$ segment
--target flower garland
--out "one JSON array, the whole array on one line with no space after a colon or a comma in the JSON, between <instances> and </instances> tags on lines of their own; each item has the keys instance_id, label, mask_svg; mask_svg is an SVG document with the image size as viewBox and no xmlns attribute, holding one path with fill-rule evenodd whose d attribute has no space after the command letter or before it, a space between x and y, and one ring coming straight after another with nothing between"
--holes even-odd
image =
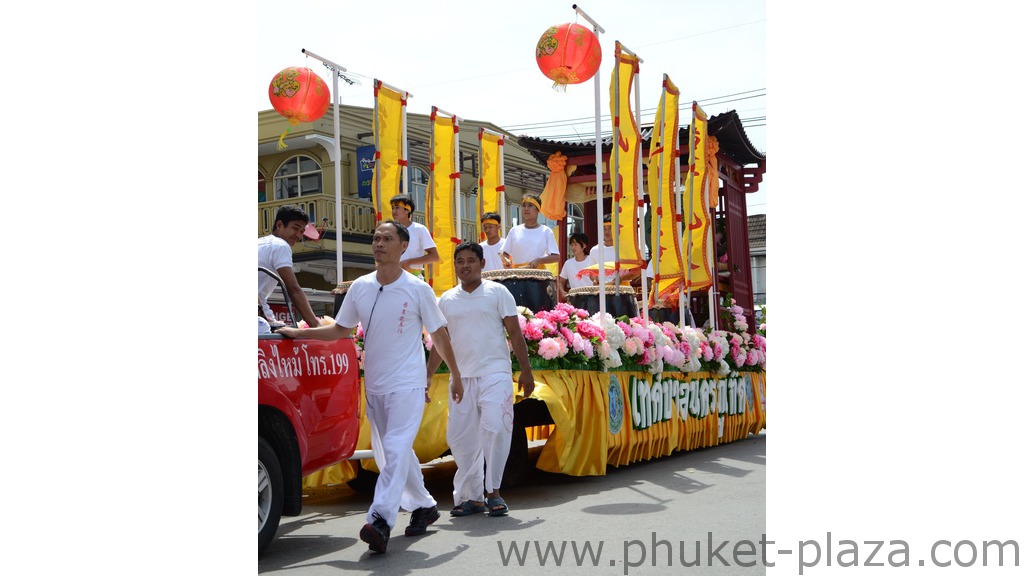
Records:
<instances>
[{"instance_id":1,"label":"flower garland","mask_svg":"<svg viewBox=\"0 0 1024 576\"><path fill-rule=\"evenodd\" d=\"M680 327L672 323L643 322L641 318L614 318L607 314L593 313L560 302L553 310L536 312L524 307L517 307L518 322L526 342L533 369L601 370L606 368L659 373L667 370L683 372L708 372L723 375L739 371L760 372L766 370L766 339L763 333L764 328L752 336L746 332L747 326L742 309L733 301L729 311L733 316L729 326L708 333L688 326ZM363 359L363 331L360 323L355 332L356 351L361 367ZM423 334L424 347L428 355L432 345L429 334ZM519 369L518 361L509 347L514 371ZM333 319L324 317L321 321L333 323Z\"/></svg>"}]
</instances>

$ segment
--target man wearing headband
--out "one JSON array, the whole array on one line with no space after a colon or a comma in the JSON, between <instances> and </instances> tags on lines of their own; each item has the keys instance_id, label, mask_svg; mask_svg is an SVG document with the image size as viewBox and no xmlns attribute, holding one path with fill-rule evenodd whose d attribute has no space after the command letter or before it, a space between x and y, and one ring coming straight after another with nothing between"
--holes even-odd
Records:
<instances>
[{"instance_id":1,"label":"man wearing headband","mask_svg":"<svg viewBox=\"0 0 1024 576\"><path fill-rule=\"evenodd\" d=\"M538 223L541 203L539 196L531 193L524 195L522 202L522 214L524 223L513 227L506 238L501 252L511 260L512 266L506 265L506 267L526 267L538 269L542 269L546 263L559 263L559 254L557 242L551 229Z\"/></svg>"},{"instance_id":2,"label":"man wearing headband","mask_svg":"<svg viewBox=\"0 0 1024 576\"><path fill-rule=\"evenodd\" d=\"M482 229L487 241L481 244L483 251L485 264L482 271L499 270L504 267L504 262L501 254L505 241L500 235L501 229L501 220L500 215L494 212L485 212L481 218Z\"/></svg>"},{"instance_id":3,"label":"man wearing headband","mask_svg":"<svg viewBox=\"0 0 1024 576\"><path fill-rule=\"evenodd\" d=\"M401 267L423 280L423 265L440 261L438 252L429 230L424 226L411 220L412 215L415 210L415 204L413 198L405 193L392 197L391 202L393 219L408 229L410 238L408 247L401 257Z\"/></svg>"}]
</instances>

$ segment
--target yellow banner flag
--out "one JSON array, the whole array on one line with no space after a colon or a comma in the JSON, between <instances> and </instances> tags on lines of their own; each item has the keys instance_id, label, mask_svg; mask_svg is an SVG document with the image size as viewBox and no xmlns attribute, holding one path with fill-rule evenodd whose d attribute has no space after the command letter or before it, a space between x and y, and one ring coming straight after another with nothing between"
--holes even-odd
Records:
<instances>
[{"instance_id":1,"label":"yellow banner flag","mask_svg":"<svg viewBox=\"0 0 1024 576\"><path fill-rule=\"evenodd\" d=\"M396 91L386 86L380 80L375 80L374 88L375 98L375 108L373 122L373 131L376 150L372 184L372 198L377 222L390 218L390 199L400 193L403 167L409 165L405 156L405 141L406 131L404 113L406 102L406 93ZM388 218L383 218L386 210Z\"/></svg>"},{"instance_id":2,"label":"yellow banner flag","mask_svg":"<svg viewBox=\"0 0 1024 576\"><path fill-rule=\"evenodd\" d=\"M433 288L437 297L457 283L454 269L454 249L458 241L455 217L456 186L459 178L457 159L457 142L458 124L456 119L438 116L435 109L431 115L431 152L430 175L427 198L426 220L438 250L439 262L428 265L427 281Z\"/></svg>"},{"instance_id":3,"label":"yellow banner flag","mask_svg":"<svg viewBox=\"0 0 1024 576\"><path fill-rule=\"evenodd\" d=\"M677 305L679 294L685 282L685 260L679 233L681 229L680 207L676 195L678 179L676 160L678 156L679 91L666 74L663 83L663 92L656 115L649 154L648 173L648 191L657 234L652 234L652 265L654 280L650 300L651 305L656 305L660 299L673 307Z\"/></svg>"},{"instance_id":4,"label":"yellow banner flag","mask_svg":"<svg viewBox=\"0 0 1024 576\"><path fill-rule=\"evenodd\" d=\"M610 104L613 128L612 168L610 173L613 193L612 215L613 233L617 259L615 269L623 271L642 267L637 234L637 210L638 160L640 156L640 139L631 106L633 80L639 70L639 58L625 53L617 40L615 52L616 65L613 71L610 89Z\"/></svg>"},{"instance_id":5,"label":"yellow banner flag","mask_svg":"<svg viewBox=\"0 0 1024 576\"><path fill-rule=\"evenodd\" d=\"M690 128L690 170L686 189L683 194L684 236L684 253L689 254L689 267L688 286L692 289L700 290L709 288L712 284L712 275L707 254L712 230L707 207L707 188L708 184L707 171L707 116L697 104L693 102L693 118Z\"/></svg>"},{"instance_id":6,"label":"yellow banner flag","mask_svg":"<svg viewBox=\"0 0 1024 576\"><path fill-rule=\"evenodd\" d=\"M503 158L504 136L488 132L481 128L478 134L480 142L480 158L481 170L478 182L477 215L477 228L480 240L487 238L483 232L481 220L482 214L489 212L501 213L500 208L504 190L503 179Z\"/></svg>"}]
</instances>

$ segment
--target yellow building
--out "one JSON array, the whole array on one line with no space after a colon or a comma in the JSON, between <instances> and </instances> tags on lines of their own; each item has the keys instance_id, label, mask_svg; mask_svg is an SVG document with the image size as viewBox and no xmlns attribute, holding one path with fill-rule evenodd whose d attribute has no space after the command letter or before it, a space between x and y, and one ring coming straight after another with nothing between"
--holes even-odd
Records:
<instances>
[{"instance_id":1,"label":"yellow building","mask_svg":"<svg viewBox=\"0 0 1024 576\"><path fill-rule=\"evenodd\" d=\"M369 191L369 179L372 174L372 150L373 142L372 125L373 109L342 105L339 111L341 130L341 159L334 159L333 107L317 121L290 126L285 118L272 109L258 113L259 171L258 236L269 235L277 208L286 204L298 204L311 216L311 223L323 231L319 241L305 240L294 248L295 271L301 286L330 292L339 282L352 280L374 269L371 242L375 219ZM460 200L462 209L461 238L479 239L476 222L476 191L480 170L478 133L481 127L492 132L507 134L504 150L505 217L503 223L504 232L521 221L519 206L524 192L542 193L549 171L531 153L517 144L516 138L492 123L460 119L459 145L461 160ZM430 120L428 115L411 113L406 114L409 148L409 185L407 190L416 200L415 221L424 223L425 196L429 177ZM335 164L341 161L341 218L343 278L337 278L337 242ZM284 150L278 151L278 140L288 127ZM554 227L554 223L541 218L541 222ZM333 314L330 308L316 312ZM366 197L360 196L361 183Z\"/></svg>"}]
</instances>

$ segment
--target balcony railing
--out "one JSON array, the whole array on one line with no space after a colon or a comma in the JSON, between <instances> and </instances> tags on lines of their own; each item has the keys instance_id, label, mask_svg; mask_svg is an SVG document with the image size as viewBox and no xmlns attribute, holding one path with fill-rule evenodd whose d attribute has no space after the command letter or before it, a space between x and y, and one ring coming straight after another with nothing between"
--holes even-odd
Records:
<instances>
[{"instance_id":1,"label":"balcony railing","mask_svg":"<svg viewBox=\"0 0 1024 576\"><path fill-rule=\"evenodd\" d=\"M327 230L336 231L335 220L335 198L322 194L262 202L258 206L258 236L264 236L271 233L274 217L281 206L290 204L300 206L310 217L310 222L320 229L323 217L327 218ZM343 234L363 234L372 236L375 225L375 217L371 201L353 198L343 198L341 207L342 227ZM460 228L462 238L477 240L477 233L476 221L462 220ZM424 225L424 218L421 212L413 215L414 221Z\"/></svg>"}]
</instances>

